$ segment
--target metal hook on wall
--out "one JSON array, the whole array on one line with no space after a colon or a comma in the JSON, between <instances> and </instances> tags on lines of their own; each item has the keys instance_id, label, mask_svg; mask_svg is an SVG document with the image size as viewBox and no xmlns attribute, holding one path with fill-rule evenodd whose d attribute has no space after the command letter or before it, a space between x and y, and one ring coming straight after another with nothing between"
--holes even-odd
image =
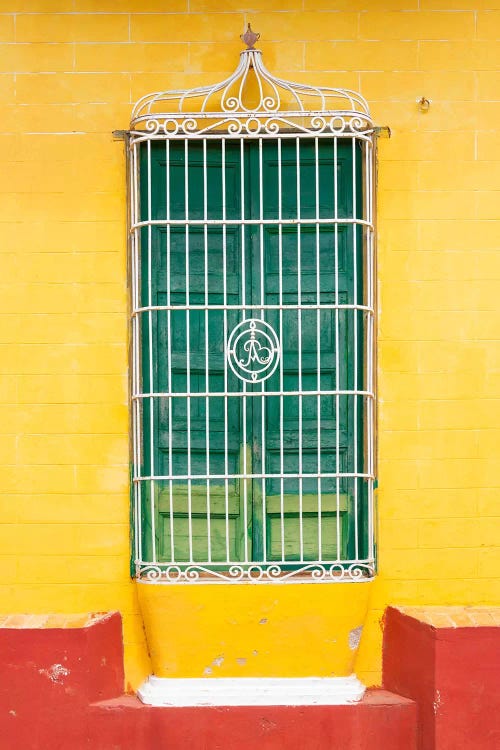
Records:
<instances>
[{"instance_id":1,"label":"metal hook on wall","mask_svg":"<svg viewBox=\"0 0 500 750\"><path fill-rule=\"evenodd\" d=\"M418 107L421 112L426 113L430 109L431 101L423 96L421 98L417 100Z\"/></svg>"}]
</instances>

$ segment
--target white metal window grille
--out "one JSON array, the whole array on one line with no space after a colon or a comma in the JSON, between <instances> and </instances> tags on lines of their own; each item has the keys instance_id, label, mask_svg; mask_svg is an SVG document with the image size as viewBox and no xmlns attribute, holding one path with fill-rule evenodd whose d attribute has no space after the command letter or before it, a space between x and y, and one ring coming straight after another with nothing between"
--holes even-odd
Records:
<instances>
[{"instance_id":1,"label":"white metal window grille","mask_svg":"<svg viewBox=\"0 0 500 750\"><path fill-rule=\"evenodd\" d=\"M253 47L258 37L249 29L242 37L247 46L233 75L215 86L147 95L136 104L128 137L130 188L133 482L136 577L162 582L329 580L361 580L374 574L373 509L374 459L374 237L373 214L375 130L365 100L355 92L293 83L273 77L263 66L261 52Z\"/></svg>"}]
</instances>

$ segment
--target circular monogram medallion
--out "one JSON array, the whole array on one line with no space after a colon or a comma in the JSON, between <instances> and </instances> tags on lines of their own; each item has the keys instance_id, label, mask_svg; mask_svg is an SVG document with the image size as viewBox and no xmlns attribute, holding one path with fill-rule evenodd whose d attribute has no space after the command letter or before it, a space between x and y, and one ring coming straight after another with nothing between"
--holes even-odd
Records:
<instances>
[{"instance_id":1,"label":"circular monogram medallion","mask_svg":"<svg viewBox=\"0 0 500 750\"><path fill-rule=\"evenodd\" d=\"M234 374L242 380L251 383L263 381L270 377L275 371L280 359L280 346L278 338L272 326L262 320L251 318L243 321L236 325L229 337L227 345L227 356L228 362Z\"/></svg>"}]
</instances>

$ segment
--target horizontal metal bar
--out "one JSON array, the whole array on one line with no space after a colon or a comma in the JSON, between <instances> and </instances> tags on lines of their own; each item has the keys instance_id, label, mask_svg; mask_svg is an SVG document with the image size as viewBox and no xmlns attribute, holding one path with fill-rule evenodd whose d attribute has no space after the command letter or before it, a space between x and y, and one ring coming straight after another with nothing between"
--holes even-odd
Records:
<instances>
[{"instance_id":1,"label":"horizontal metal bar","mask_svg":"<svg viewBox=\"0 0 500 750\"><path fill-rule=\"evenodd\" d=\"M253 310L289 310L293 311L306 310L357 310L369 313L374 314L374 310L371 306L356 304L337 304L333 303L293 304L289 305L283 304L252 304L226 305L217 303L208 305L203 304L175 305L155 305L138 307L132 312L132 316L147 312L153 310L159 311L208 310L234 310L238 311Z\"/></svg>"},{"instance_id":2,"label":"horizontal metal bar","mask_svg":"<svg viewBox=\"0 0 500 750\"><path fill-rule=\"evenodd\" d=\"M358 225L367 227L373 230L373 224L363 219L351 217L339 218L302 218L295 218L229 219L196 219L192 218L174 219L159 219L145 220L131 224L130 231L132 232L141 228L151 226L177 226L181 227L192 226L198 226L202 227L207 226L239 226L243 225L256 226L268 225L273 226L309 226L314 227L317 225Z\"/></svg>"},{"instance_id":3,"label":"horizontal metal bar","mask_svg":"<svg viewBox=\"0 0 500 750\"><path fill-rule=\"evenodd\" d=\"M204 130L200 132L195 132L188 134L181 132L165 134L164 132L153 134L142 131L127 131L131 144L148 141L163 140L182 140L211 139L236 141L254 139L269 139L276 140L278 136L276 133L268 133L263 130L253 133L244 131L238 134L229 133L223 130L216 130L210 131ZM327 130L321 132L315 131L302 132L293 128L288 131L283 130L279 132L279 139L295 139L299 137L303 139L313 138L344 139L357 140L371 143L378 134L374 132L374 127L363 131L353 131L335 132Z\"/></svg>"},{"instance_id":4,"label":"horizontal metal bar","mask_svg":"<svg viewBox=\"0 0 500 750\"><path fill-rule=\"evenodd\" d=\"M347 478L374 479L374 476L366 473L333 472L309 473L301 472L303 473L257 473L245 474L241 473L227 474L213 474L199 473L183 474L137 476L133 478L133 482L164 481L186 481L207 480L262 479L303 479L310 478L314 479Z\"/></svg>"},{"instance_id":5,"label":"horizontal metal bar","mask_svg":"<svg viewBox=\"0 0 500 750\"><path fill-rule=\"evenodd\" d=\"M352 117L368 121L369 117L367 112L363 113L349 108L345 109L338 108L332 109L326 108L324 109L275 109L234 111L222 109L208 111L198 110L175 113L165 112L157 114L151 113L146 113L135 118L134 122L148 121L156 119L174 119L180 121L198 119L218 119L222 117L228 120L237 119L251 120L264 119L274 119L280 117L314 118L319 117L327 119L331 118ZM177 92L168 92L172 94Z\"/></svg>"},{"instance_id":6,"label":"horizontal metal bar","mask_svg":"<svg viewBox=\"0 0 500 750\"><path fill-rule=\"evenodd\" d=\"M188 397L195 398L205 398L210 397L214 398L231 397L240 398L261 396L273 397L278 396L289 397L298 396L302 397L315 396L334 396L339 395L354 396L358 396L366 398L374 398L374 393L369 391L345 390L300 390L266 391L247 391L222 391L170 392L137 393L132 396L132 400L138 400L148 398L184 398Z\"/></svg>"},{"instance_id":7,"label":"horizontal metal bar","mask_svg":"<svg viewBox=\"0 0 500 750\"><path fill-rule=\"evenodd\" d=\"M208 565L212 568L227 568L229 563L235 562L239 566L243 568L254 567L256 566L264 570L277 564L296 565L311 567L316 565L323 566L362 564L369 564L373 562L373 558L363 557L357 558L353 557L344 559L323 559L316 561L304 561L289 559L265 562L261 560L247 561L232 560L203 562L199 561L192 563L188 561L170 562L157 562L153 563L147 560L135 559L133 563L146 567L164 568L197 566Z\"/></svg>"}]
</instances>

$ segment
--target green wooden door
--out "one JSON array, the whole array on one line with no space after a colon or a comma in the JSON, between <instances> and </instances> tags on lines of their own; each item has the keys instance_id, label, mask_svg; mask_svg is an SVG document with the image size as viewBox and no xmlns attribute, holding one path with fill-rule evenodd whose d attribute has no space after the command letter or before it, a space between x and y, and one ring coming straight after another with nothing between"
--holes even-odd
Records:
<instances>
[{"instance_id":1,"label":"green wooden door","mask_svg":"<svg viewBox=\"0 0 500 750\"><path fill-rule=\"evenodd\" d=\"M144 454L151 467L151 475L177 478L152 482L144 506L144 541L151 537L151 522L153 518L157 560L184 563L191 561L216 562L241 559L245 539L244 514L241 506L249 486L238 479L229 480L206 478L211 475L239 475L242 460L240 399L186 394L219 393L226 391L224 330L235 325L238 319L237 312L228 311L225 319L219 305L239 305L242 294L240 279L241 257L241 237L237 227L185 225L186 214L192 223L204 219L206 191L207 197L206 214L213 219L222 217L222 183L221 148L210 148L203 154L201 144L190 144L188 155L183 143L156 144L142 155L142 216L163 220L167 218L184 224L160 225L143 230L142 247L151 247L151 258L142 253L143 304L147 304L151 287L151 304L166 308L151 312L152 324L144 315L142 340L144 391L152 379L154 392L172 394L170 398L160 396L144 402ZM225 160L226 216L239 216L239 163L235 149L229 149ZM223 267L226 281L222 283Z\"/></svg>"},{"instance_id":2,"label":"green wooden door","mask_svg":"<svg viewBox=\"0 0 500 750\"><path fill-rule=\"evenodd\" d=\"M362 239L351 220L361 207L360 170L351 141L320 140L283 140L257 142L159 142L146 145L141 156L141 218L154 222L141 231L141 304L149 309L141 315L143 392L158 394L142 400L143 470L152 478L143 497L142 530L147 553L160 562L219 564L231 562L276 561L294 566L301 561L346 559L359 522L354 501L364 491L357 478L349 476L362 468L362 437L355 446L355 432L362 436L362 409L354 405L358 396L342 393L362 388L361 360L363 329L359 311L334 306L359 303L362 297ZM272 375L262 382L244 382L227 366L226 347L230 333L243 319L264 319L275 331L281 346L281 362Z\"/></svg>"},{"instance_id":3,"label":"green wooden door","mask_svg":"<svg viewBox=\"0 0 500 750\"><path fill-rule=\"evenodd\" d=\"M283 352L283 366L267 382L267 390L284 394L267 398L264 405L267 414L257 413L256 432L264 422L265 453L258 451L260 469L275 476L266 480L264 488L266 528L263 534L268 560L285 562L346 559L355 523L353 516L354 481L313 475L347 473L354 468L354 397L327 395L327 391L354 390L354 327L358 326L359 346L362 339L362 321L350 310L335 311L327 305L353 303L356 298L354 286L354 266L359 268L357 299L362 299L361 241L353 242L354 225L329 223L336 211L338 218L352 217L356 199L361 207L359 191L359 164L353 183L353 156L351 142L338 145L335 153L332 141L315 142L311 139L297 146L295 140L265 143L260 157L257 150L253 155L252 173L263 173L263 216L267 220L262 239L256 238L257 249L263 246L265 303L282 306L284 310L270 312L268 320L279 333ZM301 224L272 224L275 218L301 220ZM306 474L303 478L279 478L275 475Z\"/></svg>"}]
</instances>

